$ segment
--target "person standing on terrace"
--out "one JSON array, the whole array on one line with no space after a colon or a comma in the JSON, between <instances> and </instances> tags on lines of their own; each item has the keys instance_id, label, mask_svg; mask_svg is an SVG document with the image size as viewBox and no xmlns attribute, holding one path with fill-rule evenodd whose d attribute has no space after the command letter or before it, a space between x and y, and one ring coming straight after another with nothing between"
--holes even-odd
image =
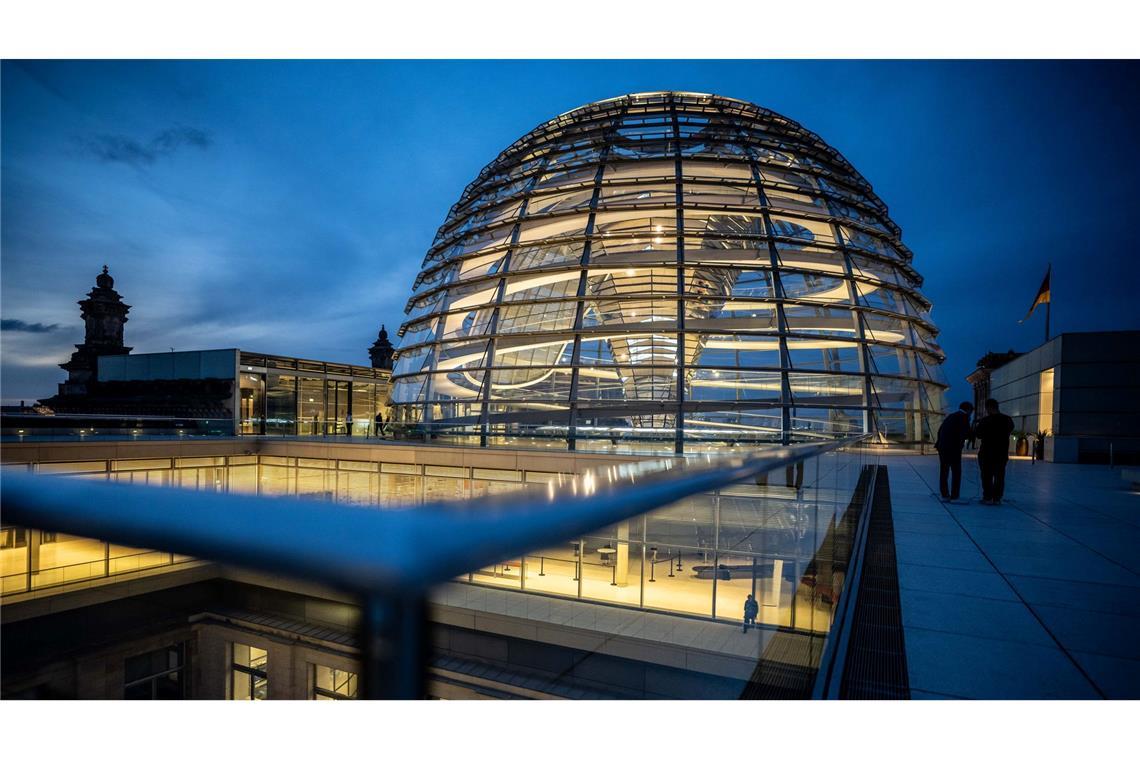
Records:
<instances>
[{"instance_id":1,"label":"person standing on terrace","mask_svg":"<svg viewBox=\"0 0 1140 760\"><path fill-rule=\"evenodd\" d=\"M978 462L981 473L983 497L981 504L1000 505L1004 494L1005 469L1008 463L1009 453L1009 440L1014 428L1013 420L1007 415L1000 413L998 402L992 398L985 401L986 416L977 422L974 429L979 442Z\"/></svg>"},{"instance_id":2,"label":"person standing on terrace","mask_svg":"<svg viewBox=\"0 0 1140 760\"><path fill-rule=\"evenodd\" d=\"M955 501L959 499L962 474L962 465L961 461L963 446L966 440L971 434L970 416L974 406L966 400L959 405L959 409L946 417L939 428L935 447L938 451L940 467L939 483L942 500Z\"/></svg>"}]
</instances>

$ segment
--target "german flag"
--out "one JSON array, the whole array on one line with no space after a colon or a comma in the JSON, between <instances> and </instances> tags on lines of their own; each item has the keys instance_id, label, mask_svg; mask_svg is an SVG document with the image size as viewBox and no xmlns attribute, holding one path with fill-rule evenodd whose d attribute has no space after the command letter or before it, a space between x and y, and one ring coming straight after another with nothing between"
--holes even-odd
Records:
<instances>
[{"instance_id":1,"label":"german flag","mask_svg":"<svg viewBox=\"0 0 1140 760\"><path fill-rule=\"evenodd\" d=\"M1050 286L1051 268L1050 263L1043 281L1028 312L1024 318L1018 322L1023 323L1030 318L1037 306L1044 304L1049 304L1051 301L1051 290Z\"/></svg>"}]
</instances>

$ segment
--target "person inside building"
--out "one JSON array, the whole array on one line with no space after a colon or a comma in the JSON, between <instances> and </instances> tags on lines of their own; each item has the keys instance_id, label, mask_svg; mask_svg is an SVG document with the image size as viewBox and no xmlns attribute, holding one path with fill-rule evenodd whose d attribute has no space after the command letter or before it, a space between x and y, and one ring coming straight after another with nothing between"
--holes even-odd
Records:
<instances>
[{"instance_id":1,"label":"person inside building","mask_svg":"<svg viewBox=\"0 0 1140 760\"><path fill-rule=\"evenodd\" d=\"M742 633L746 633L751 626L755 625L757 616L759 611L759 606L753 595L749 594L744 604L744 620Z\"/></svg>"},{"instance_id":2,"label":"person inside building","mask_svg":"<svg viewBox=\"0 0 1140 760\"><path fill-rule=\"evenodd\" d=\"M982 504L997 505L1001 503L1004 493L1005 471L1008 461L1009 440L1014 428L1012 418L1000 412L998 402L993 398L985 400L986 415L975 424L974 431L979 443L978 459L982 482Z\"/></svg>"},{"instance_id":3,"label":"person inside building","mask_svg":"<svg viewBox=\"0 0 1140 760\"><path fill-rule=\"evenodd\" d=\"M948 415L943 421L938 431L935 447L939 455L940 473L939 478L941 497L945 500L955 501L959 499L962 474L962 452L965 441L971 436L970 416L974 407L969 401L960 403L958 410Z\"/></svg>"}]
</instances>

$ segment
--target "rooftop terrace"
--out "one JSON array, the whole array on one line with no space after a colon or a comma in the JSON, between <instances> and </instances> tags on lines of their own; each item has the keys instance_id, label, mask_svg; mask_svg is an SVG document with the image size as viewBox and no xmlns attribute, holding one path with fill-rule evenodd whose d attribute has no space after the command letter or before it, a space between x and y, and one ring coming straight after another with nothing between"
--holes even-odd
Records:
<instances>
[{"instance_id":1,"label":"rooftop terrace","mask_svg":"<svg viewBox=\"0 0 1140 760\"><path fill-rule=\"evenodd\" d=\"M979 475L972 459L966 462L962 492L973 496L965 504L943 504L936 498L938 465L935 457L888 458L906 650L913 698L1139 698L1140 688L1140 492L1130 491L1119 467L1011 462L1007 474L1006 503L999 507L979 505Z\"/></svg>"}]
</instances>

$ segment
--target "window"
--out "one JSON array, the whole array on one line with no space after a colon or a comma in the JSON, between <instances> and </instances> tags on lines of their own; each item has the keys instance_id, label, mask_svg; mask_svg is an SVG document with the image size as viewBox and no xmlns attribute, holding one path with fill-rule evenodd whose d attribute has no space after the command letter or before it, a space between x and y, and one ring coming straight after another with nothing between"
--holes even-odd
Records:
<instances>
[{"instance_id":1,"label":"window","mask_svg":"<svg viewBox=\"0 0 1140 760\"><path fill-rule=\"evenodd\" d=\"M235 642L232 646L231 685L231 699L245 701L267 699L267 650Z\"/></svg>"},{"instance_id":2,"label":"window","mask_svg":"<svg viewBox=\"0 0 1140 760\"><path fill-rule=\"evenodd\" d=\"M124 699L157 700L183 699L186 695L186 688L184 672L185 660L185 643L179 643L157 650L128 658L124 662Z\"/></svg>"},{"instance_id":3,"label":"window","mask_svg":"<svg viewBox=\"0 0 1140 760\"><path fill-rule=\"evenodd\" d=\"M1035 432L1049 434L1053 432L1054 384L1054 369L1050 368L1040 373L1039 378L1039 389L1038 420Z\"/></svg>"},{"instance_id":4,"label":"window","mask_svg":"<svg viewBox=\"0 0 1140 760\"><path fill-rule=\"evenodd\" d=\"M358 678L357 674L321 665L314 664L311 669L312 675L312 681L311 698L317 700L332 700L357 699Z\"/></svg>"}]
</instances>

